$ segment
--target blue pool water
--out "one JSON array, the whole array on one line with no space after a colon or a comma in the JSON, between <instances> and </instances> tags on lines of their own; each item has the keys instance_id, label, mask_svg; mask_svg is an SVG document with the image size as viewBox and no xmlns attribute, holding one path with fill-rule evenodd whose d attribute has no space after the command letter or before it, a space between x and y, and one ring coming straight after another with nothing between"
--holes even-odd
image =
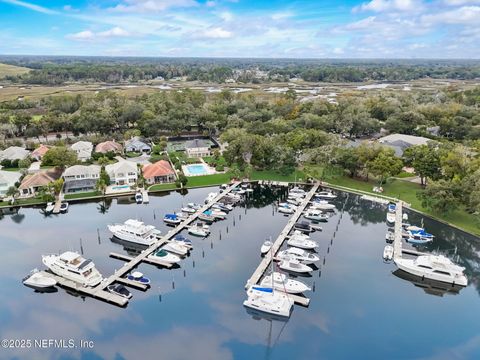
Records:
<instances>
[{"instance_id":1,"label":"blue pool water","mask_svg":"<svg viewBox=\"0 0 480 360\"><path fill-rule=\"evenodd\" d=\"M123 185L119 186L115 186L111 188L114 190L126 189L130 187L129 185Z\"/></svg>"},{"instance_id":2,"label":"blue pool water","mask_svg":"<svg viewBox=\"0 0 480 360\"><path fill-rule=\"evenodd\" d=\"M194 164L192 165L187 165L188 172L192 175L207 175L208 173L208 171L205 165L203 164Z\"/></svg>"}]
</instances>

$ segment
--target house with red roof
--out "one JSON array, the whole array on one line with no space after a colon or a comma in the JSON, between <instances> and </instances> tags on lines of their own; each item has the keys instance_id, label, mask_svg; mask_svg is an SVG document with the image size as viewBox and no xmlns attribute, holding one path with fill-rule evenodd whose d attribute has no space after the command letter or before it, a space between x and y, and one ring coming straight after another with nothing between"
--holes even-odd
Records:
<instances>
[{"instance_id":1,"label":"house with red roof","mask_svg":"<svg viewBox=\"0 0 480 360\"><path fill-rule=\"evenodd\" d=\"M104 154L109 152L118 153L122 153L123 149L123 146L119 143L114 140L110 140L112 141L108 141L102 142L96 145L95 150L96 153L104 153Z\"/></svg>"},{"instance_id":2,"label":"house with red roof","mask_svg":"<svg viewBox=\"0 0 480 360\"><path fill-rule=\"evenodd\" d=\"M40 161L46 153L52 147L42 144L38 147L39 148L34 149L30 155L32 158L38 161Z\"/></svg>"},{"instance_id":3,"label":"house with red roof","mask_svg":"<svg viewBox=\"0 0 480 360\"><path fill-rule=\"evenodd\" d=\"M167 183L174 182L176 179L176 175L174 170L169 162L165 160L161 160L152 164L145 165L143 168L143 176L148 184Z\"/></svg>"}]
</instances>

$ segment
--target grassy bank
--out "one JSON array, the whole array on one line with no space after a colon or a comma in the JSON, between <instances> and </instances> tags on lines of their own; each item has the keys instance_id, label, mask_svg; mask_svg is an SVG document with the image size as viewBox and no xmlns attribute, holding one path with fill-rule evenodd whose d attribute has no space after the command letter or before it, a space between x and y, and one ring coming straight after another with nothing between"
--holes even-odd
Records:
<instances>
[{"instance_id":1,"label":"grassy bank","mask_svg":"<svg viewBox=\"0 0 480 360\"><path fill-rule=\"evenodd\" d=\"M253 171L251 175L251 180L262 180L279 181L284 182L305 181L305 174L301 171L297 171L288 175L284 175L274 171Z\"/></svg>"},{"instance_id":2,"label":"grassy bank","mask_svg":"<svg viewBox=\"0 0 480 360\"><path fill-rule=\"evenodd\" d=\"M154 185L147 189L150 191L162 191L173 190L177 189L176 185L173 183L169 183L165 184L158 184Z\"/></svg>"},{"instance_id":3,"label":"grassy bank","mask_svg":"<svg viewBox=\"0 0 480 360\"><path fill-rule=\"evenodd\" d=\"M229 183L231 179L229 173L224 173L226 174L219 174L200 176L187 177L188 181L186 187L198 187L203 186L220 185L225 183Z\"/></svg>"},{"instance_id":4,"label":"grassy bank","mask_svg":"<svg viewBox=\"0 0 480 360\"><path fill-rule=\"evenodd\" d=\"M66 194L64 197L65 200L79 199L92 197L96 197L101 195L101 193L97 191L94 191L90 192L86 192L70 194Z\"/></svg>"}]
</instances>

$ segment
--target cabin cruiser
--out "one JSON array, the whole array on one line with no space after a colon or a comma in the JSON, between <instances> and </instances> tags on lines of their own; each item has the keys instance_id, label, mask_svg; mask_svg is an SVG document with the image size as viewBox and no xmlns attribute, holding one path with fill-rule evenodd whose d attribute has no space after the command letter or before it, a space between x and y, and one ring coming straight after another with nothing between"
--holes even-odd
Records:
<instances>
[{"instance_id":1,"label":"cabin cruiser","mask_svg":"<svg viewBox=\"0 0 480 360\"><path fill-rule=\"evenodd\" d=\"M175 264L181 261L180 257L167 251L163 249L160 249L155 252L149 255L148 258L156 260L160 260L167 263L174 264Z\"/></svg>"},{"instance_id":2,"label":"cabin cruiser","mask_svg":"<svg viewBox=\"0 0 480 360\"><path fill-rule=\"evenodd\" d=\"M122 240L144 245L151 245L157 238L160 234L160 231L151 225L146 225L142 222L137 220L131 219L127 219L124 224L120 224L108 225L109 231L116 237Z\"/></svg>"},{"instance_id":3,"label":"cabin cruiser","mask_svg":"<svg viewBox=\"0 0 480 360\"><path fill-rule=\"evenodd\" d=\"M137 204L142 204L143 202L143 197L141 192L137 192L135 195L135 200Z\"/></svg>"},{"instance_id":4,"label":"cabin cruiser","mask_svg":"<svg viewBox=\"0 0 480 360\"><path fill-rule=\"evenodd\" d=\"M301 262L305 264L312 264L318 262L320 259L317 255L307 251L306 250L294 247L291 247L287 249L282 251L281 251L277 254L277 258L282 259L290 259L292 258Z\"/></svg>"},{"instance_id":5,"label":"cabin cruiser","mask_svg":"<svg viewBox=\"0 0 480 360\"><path fill-rule=\"evenodd\" d=\"M108 286L107 285L107 290L112 293L118 295L127 299L130 299L132 296L131 292L124 286L120 284L113 284Z\"/></svg>"},{"instance_id":6,"label":"cabin cruiser","mask_svg":"<svg viewBox=\"0 0 480 360\"><path fill-rule=\"evenodd\" d=\"M318 209L311 209L307 211L304 216L305 218L310 220L319 222L322 221L327 221L329 217L329 216Z\"/></svg>"},{"instance_id":7,"label":"cabin cruiser","mask_svg":"<svg viewBox=\"0 0 480 360\"><path fill-rule=\"evenodd\" d=\"M395 235L393 231L387 231L385 238L386 238L386 242L389 243L393 243L395 239Z\"/></svg>"},{"instance_id":8,"label":"cabin cruiser","mask_svg":"<svg viewBox=\"0 0 480 360\"><path fill-rule=\"evenodd\" d=\"M413 236L408 234L407 233L406 242L410 243L414 245L424 245L429 243L433 241L433 238L426 238L417 236Z\"/></svg>"},{"instance_id":9,"label":"cabin cruiser","mask_svg":"<svg viewBox=\"0 0 480 360\"><path fill-rule=\"evenodd\" d=\"M313 201L312 205L311 203L311 208L325 211L334 211L336 208L334 204L330 204L328 201L324 200L319 200L321 201Z\"/></svg>"},{"instance_id":10,"label":"cabin cruiser","mask_svg":"<svg viewBox=\"0 0 480 360\"><path fill-rule=\"evenodd\" d=\"M261 254L264 255L268 253L272 247L273 245L272 241L268 240L264 242L261 247Z\"/></svg>"},{"instance_id":11,"label":"cabin cruiser","mask_svg":"<svg viewBox=\"0 0 480 360\"><path fill-rule=\"evenodd\" d=\"M188 232L193 235L197 236L204 237L208 236L210 232L209 227L210 226L203 224L199 223L189 227Z\"/></svg>"},{"instance_id":12,"label":"cabin cruiser","mask_svg":"<svg viewBox=\"0 0 480 360\"><path fill-rule=\"evenodd\" d=\"M144 274L138 271L135 271L128 275L127 274L127 278L128 280L137 282L141 284L148 285L150 284L150 279L144 276Z\"/></svg>"},{"instance_id":13,"label":"cabin cruiser","mask_svg":"<svg viewBox=\"0 0 480 360\"><path fill-rule=\"evenodd\" d=\"M464 288L463 286L448 284L447 283L420 277L406 272L400 269L397 269L391 273L400 279L405 280L411 283L416 287L421 288L427 294L442 297L446 294L453 295L458 295L460 291Z\"/></svg>"},{"instance_id":14,"label":"cabin cruiser","mask_svg":"<svg viewBox=\"0 0 480 360\"><path fill-rule=\"evenodd\" d=\"M383 255L383 259L386 261L391 261L393 258L394 250L393 246L389 245L386 245L384 249Z\"/></svg>"},{"instance_id":15,"label":"cabin cruiser","mask_svg":"<svg viewBox=\"0 0 480 360\"><path fill-rule=\"evenodd\" d=\"M287 294L276 291L275 292L273 287L267 287L255 285L246 290L248 298L242 303L246 307L255 310L284 317L289 317L293 306L294 302Z\"/></svg>"},{"instance_id":16,"label":"cabin cruiser","mask_svg":"<svg viewBox=\"0 0 480 360\"><path fill-rule=\"evenodd\" d=\"M288 197L286 201L287 203L297 206L302 202L297 198L293 197Z\"/></svg>"},{"instance_id":17,"label":"cabin cruiser","mask_svg":"<svg viewBox=\"0 0 480 360\"><path fill-rule=\"evenodd\" d=\"M177 225L181 223L182 219L181 220L177 214L166 214L163 219L163 220L166 224L173 225Z\"/></svg>"},{"instance_id":18,"label":"cabin cruiser","mask_svg":"<svg viewBox=\"0 0 480 360\"><path fill-rule=\"evenodd\" d=\"M278 272L273 272L273 285L274 289L288 293L295 294L303 293L303 292L312 290L307 285L300 281L291 279L286 275L282 273ZM264 277L260 283L261 286L268 287L272 282L272 274L271 274Z\"/></svg>"},{"instance_id":19,"label":"cabin cruiser","mask_svg":"<svg viewBox=\"0 0 480 360\"><path fill-rule=\"evenodd\" d=\"M315 197L321 199L332 200L336 198L337 196L332 193L333 192L327 191L322 191L315 194Z\"/></svg>"},{"instance_id":20,"label":"cabin cruiser","mask_svg":"<svg viewBox=\"0 0 480 360\"><path fill-rule=\"evenodd\" d=\"M308 221L302 221L294 224L294 229L305 233L309 233L313 231L313 229Z\"/></svg>"},{"instance_id":21,"label":"cabin cruiser","mask_svg":"<svg viewBox=\"0 0 480 360\"><path fill-rule=\"evenodd\" d=\"M188 202L187 207L197 210L198 210L202 208L202 205L201 204L193 203L189 203Z\"/></svg>"},{"instance_id":22,"label":"cabin cruiser","mask_svg":"<svg viewBox=\"0 0 480 360\"><path fill-rule=\"evenodd\" d=\"M68 202L62 202L60 208L60 212L62 213L66 213L68 210L69 206Z\"/></svg>"},{"instance_id":23,"label":"cabin cruiser","mask_svg":"<svg viewBox=\"0 0 480 360\"><path fill-rule=\"evenodd\" d=\"M407 232L410 236L416 240L422 240L427 242L429 241L433 241L434 235L431 234L426 232L424 229L419 229L421 230L408 230L408 232Z\"/></svg>"},{"instance_id":24,"label":"cabin cruiser","mask_svg":"<svg viewBox=\"0 0 480 360\"><path fill-rule=\"evenodd\" d=\"M83 258L79 253L68 251L58 255L53 254L51 255L42 255L42 261L51 271L57 275L85 286L93 287L99 284L102 280L102 276L96 268L92 260Z\"/></svg>"},{"instance_id":25,"label":"cabin cruiser","mask_svg":"<svg viewBox=\"0 0 480 360\"><path fill-rule=\"evenodd\" d=\"M177 242L173 240L166 243L162 248L163 249L169 252L174 253L178 255L183 256L187 255L189 248L180 243L177 243Z\"/></svg>"},{"instance_id":26,"label":"cabin cruiser","mask_svg":"<svg viewBox=\"0 0 480 360\"><path fill-rule=\"evenodd\" d=\"M193 208L186 206L187 207L183 207L182 206L181 211L185 213L192 214L196 212L197 210Z\"/></svg>"},{"instance_id":27,"label":"cabin cruiser","mask_svg":"<svg viewBox=\"0 0 480 360\"><path fill-rule=\"evenodd\" d=\"M298 187L294 187L288 191L289 195L292 195L298 197L305 197L307 193L306 192L306 191Z\"/></svg>"},{"instance_id":28,"label":"cabin cruiser","mask_svg":"<svg viewBox=\"0 0 480 360\"><path fill-rule=\"evenodd\" d=\"M50 214L53 212L55 205L53 202L47 202L46 206L44 210L45 214L49 215Z\"/></svg>"},{"instance_id":29,"label":"cabin cruiser","mask_svg":"<svg viewBox=\"0 0 480 360\"><path fill-rule=\"evenodd\" d=\"M396 204L392 202L391 201L388 205L388 212L391 213L395 213L396 211Z\"/></svg>"},{"instance_id":30,"label":"cabin cruiser","mask_svg":"<svg viewBox=\"0 0 480 360\"><path fill-rule=\"evenodd\" d=\"M175 236L173 240L174 241L178 243L180 243L187 247L191 248L189 249L193 248L193 244L192 241L181 234L179 234Z\"/></svg>"},{"instance_id":31,"label":"cabin cruiser","mask_svg":"<svg viewBox=\"0 0 480 360\"><path fill-rule=\"evenodd\" d=\"M207 204L214 200L218 194L219 193L212 192L208 194L206 199L205 200L205 204Z\"/></svg>"},{"instance_id":32,"label":"cabin cruiser","mask_svg":"<svg viewBox=\"0 0 480 360\"><path fill-rule=\"evenodd\" d=\"M312 268L291 257L292 258L285 258L280 261L279 266L280 269L293 272L303 273L307 273L312 271Z\"/></svg>"},{"instance_id":33,"label":"cabin cruiser","mask_svg":"<svg viewBox=\"0 0 480 360\"><path fill-rule=\"evenodd\" d=\"M225 212L225 213L229 212L233 210L233 206L231 205L226 205L222 203L216 203L212 205L212 209L214 209Z\"/></svg>"},{"instance_id":34,"label":"cabin cruiser","mask_svg":"<svg viewBox=\"0 0 480 360\"><path fill-rule=\"evenodd\" d=\"M442 255L421 255L414 259L399 258L394 260L398 268L409 273L420 277L467 287L468 281L464 273L465 268L455 264L448 258Z\"/></svg>"},{"instance_id":35,"label":"cabin cruiser","mask_svg":"<svg viewBox=\"0 0 480 360\"><path fill-rule=\"evenodd\" d=\"M216 209L211 209L204 212L204 213L212 216L216 219L224 220L226 218L227 214L226 212Z\"/></svg>"},{"instance_id":36,"label":"cabin cruiser","mask_svg":"<svg viewBox=\"0 0 480 360\"><path fill-rule=\"evenodd\" d=\"M392 224L394 224L396 220L396 216L395 213L387 212L387 213L386 217L387 223Z\"/></svg>"},{"instance_id":37,"label":"cabin cruiser","mask_svg":"<svg viewBox=\"0 0 480 360\"><path fill-rule=\"evenodd\" d=\"M291 214L295 213L296 209L296 207L294 206L289 207L287 206L279 206L278 208L278 212L285 214Z\"/></svg>"},{"instance_id":38,"label":"cabin cruiser","mask_svg":"<svg viewBox=\"0 0 480 360\"><path fill-rule=\"evenodd\" d=\"M317 242L310 240L310 237L306 235L299 232L295 231L293 235L288 239L287 244L290 246L308 250L311 250L317 248L318 246Z\"/></svg>"},{"instance_id":39,"label":"cabin cruiser","mask_svg":"<svg viewBox=\"0 0 480 360\"><path fill-rule=\"evenodd\" d=\"M201 213L198 215L198 219L207 222L212 223L214 222L216 218L207 210L205 212Z\"/></svg>"},{"instance_id":40,"label":"cabin cruiser","mask_svg":"<svg viewBox=\"0 0 480 360\"><path fill-rule=\"evenodd\" d=\"M52 287L56 285L57 281L54 279L50 277L46 276L41 273L40 273L38 269L33 269L30 273L29 275L22 279L22 283L26 286L36 289L44 289Z\"/></svg>"}]
</instances>

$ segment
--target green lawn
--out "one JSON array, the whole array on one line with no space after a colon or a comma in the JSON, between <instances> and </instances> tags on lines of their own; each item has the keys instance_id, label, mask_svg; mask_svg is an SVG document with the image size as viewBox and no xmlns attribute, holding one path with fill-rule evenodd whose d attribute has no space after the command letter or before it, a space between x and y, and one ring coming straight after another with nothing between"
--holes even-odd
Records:
<instances>
[{"instance_id":1,"label":"green lawn","mask_svg":"<svg viewBox=\"0 0 480 360\"><path fill-rule=\"evenodd\" d=\"M15 168L7 167L9 168L2 168L0 169L4 171L17 172L21 170L21 169L17 167Z\"/></svg>"},{"instance_id":2,"label":"green lawn","mask_svg":"<svg viewBox=\"0 0 480 360\"><path fill-rule=\"evenodd\" d=\"M228 173L224 174L219 174L200 176L187 177L188 179L187 187L197 187L202 186L219 185L230 182L230 175L231 174Z\"/></svg>"},{"instance_id":3,"label":"green lawn","mask_svg":"<svg viewBox=\"0 0 480 360\"><path fill-rule=\"evenodd\" d=\"M94 191L90 192L86 192L70 194L67 194L64 196L65 200L79 199L84 198L93 197L101 195L101 193L97 191Z\"/></svg>"},{"instance_id":4,"label":"green lawn","mask_svg":"<svg viewBox=\"0 0 480 360\"><path fill-rule=\"evenodd\" d=\"M147 190L152 191L162 191L178 189L174 183L168 183L166 184L157 184L152 186Z\"/></svg>"},{"instance_id":5,"label":"green lawn","mask_svg":"<svg viewBox=\"0 0 480 360\"><path fill-rule=\"evenodd\" d=\"M275 171L253 171L251 175L251 180L263 180L280 181L284 182L305 181L305 174L301 171L297 170L297 171L287 175L283 175Z\"/></svg>"}]
</instances>

